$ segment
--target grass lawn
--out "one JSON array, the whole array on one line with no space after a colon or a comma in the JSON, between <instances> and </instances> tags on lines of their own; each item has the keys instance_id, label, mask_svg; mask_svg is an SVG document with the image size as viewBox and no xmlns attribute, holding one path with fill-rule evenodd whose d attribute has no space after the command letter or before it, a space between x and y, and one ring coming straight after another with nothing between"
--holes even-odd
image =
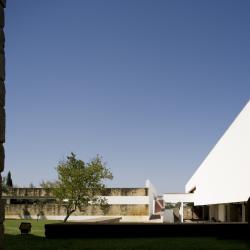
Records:
<instances>
[{"instance_id":1,"label":"grass lawn","mask_svg":"<svg viewBox=\"0 0 250 250\"><path fill-rule=\"evenodd\" d=\"M44 250L59 250L68 249L73 250L86 249L90 250L103 249L108 250L123 249L121 250L129 249L164 250L162 249L171 250L216 250L243 250L250 249L250 244L243 241L231 240L221 240L214 238L138 238L134 239L130 238L122 239L47 239L44 236L44 223L52 223L56 221L45 221L25 220L5 220L5 250L37 250L35 249ZM32 226L31 234L27 235L20 235L19 229L18 229L21 222L31 222Z\"/></svg>"}]
</instances>

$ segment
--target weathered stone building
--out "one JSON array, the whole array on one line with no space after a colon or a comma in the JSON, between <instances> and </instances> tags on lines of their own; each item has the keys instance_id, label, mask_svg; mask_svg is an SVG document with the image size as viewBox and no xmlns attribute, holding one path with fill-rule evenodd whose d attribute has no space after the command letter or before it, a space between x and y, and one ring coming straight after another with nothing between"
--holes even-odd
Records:
<instances>
[{"instance_id":1,"label":"weathered stone building","mask_svg":"<svg viewBox=\"0 0 250 250\"><path fill-rule=\"evenodd\" d=\"M164 200L160 199L163 203L159 206L157 205L159 201L156 193L152 194L152 185L147 185L146 187L136 188L106 188L102 196L105 197L109 205L106 209L102 209L98 206L90 205L82 211L77 210L70 216L69 220L81 220L92 219L105 216L119 217L123 221L141 221L163 222L162 212L165 205ZM63 220L66 214L66 208L54 198L50 189L38 188L11 188L7 194L3 194L3 198L5 201L5 217L11 219L48 219ZM183 211L183 220L199 220L198 211L192 207L188 206L184 206ZM174 222L180 222L180 210L178 207L174 207L170 212ZM166 220L166 222L172 222L167 220Z\"/></svg>"},{"instance_id":2,"label":"weathered stone building","mask_svg":"<svg viewBox=\"0 0 250 250\"><path fill-rule=\"evenodd\" d=\"M148 220L150 215L149 202L150 204L149 193L149 189L145 187L146 188L106 188L103 195L107 200L109 206L104 210L97 206L90 205L83 211L78 210L69 218L71 219L80 220L93 217L106 215L111 216L117 216L122 217L123 220ZM3 197L6 203L5 208L5 214L6 218L31 218L35 219L39 217L45 219L63 219L66 214L66 210L64 206L59 204L53 196L50 189L36 188L13 188L9 190L8 194L4 194Z\"/></svg>"},{"instance_id":3,"label":"weathered stone building","mask_svg":"<svg viewBox=\"0 0 250 250\"><path fill-rule=\"evenodd\" d=\"M4 149L3 145L5 141L5 86L4 82L5 78L5 58L4 47L5 41L4 30L4 17L5 19L4 13L4 9L6 5L6 1L4 0L0 0L0 195L2 199L1 181L2 182L1 172L3 171L4 167L4 160L5 156ZM3 226L4 216L4 205L1 198L0 207L0 249L4 248L3 247L3 238L4 230Z\"/></svg>"}]
</instances>

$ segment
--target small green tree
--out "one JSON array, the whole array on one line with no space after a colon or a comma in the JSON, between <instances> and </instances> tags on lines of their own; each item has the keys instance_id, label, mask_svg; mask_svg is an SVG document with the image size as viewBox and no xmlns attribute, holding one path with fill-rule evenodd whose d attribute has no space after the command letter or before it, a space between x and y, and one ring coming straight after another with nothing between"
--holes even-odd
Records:
<instances>
[{"instance_id":1,"label":"small green tree","mask_svg":"<svg viewBox=\"0 0 250 250\"><path fill-rule=\"evenodd\" d=\"M31 182L30 181L29 188L35 188L35 185Z\"/></svg>"},{"instance_id":2,"label":"small green tree","mask_svg":"<svg viewBox=\"0 0 250 250\"><path fill-rule=\"evenodd\" d=\"M6 177L2 177L2 192L6 194L9 193L11 187L13 187L13 184L10 171L8 172Z\"/></svg>"},{"instance_id":3,"label":"small green tree","mask_svg":"<svg viewBox=\"0 0 250 250\"><path fill-rule=\"evenodd\" d=\"M10 170L7 175L6 184L8 187L13 187L13 183L11 175L11 174Z\"/></svg>"},{"instance_id":4,"label":"small green tree","mask_svg":"<svg viewBox=\"0 0 250 250\"><path fill-rule=\"evenodd\" d=\"M53 191L57 183L58 182L53 181L55 182L51 181L44 181L44 180L40 183L40 187L44 189L46 194L46 196L50 196L51 193L53 193Z\"/></svg>"},{"instance_id":5,"label":"small green tree","mask_svg":"<svg viewBox=\"0 0 250 250\"><path fill-rule=\"evenodd\" d=\"M10 191L9 190L6 182L7 178L6 177L2 177L2 192L6 194Z\"/></svg>"},{"instance_id":6,"label":"small green tree","mask_svg":"<svg viewBox=\"0 0 250 250\"><path fill-rule=\"evenodd\" d=\"M67 160L61 161L58 165L56 169L58 173L58 180L55 184L53 189L53 193L56 198L66 207L66 216L63 222L66 222L70 215L75 212L77 208L82 211L89 205L99 205L104 208L107 203L106 201L101 195L105 188L104 181L108 179L113 179L113 176L110 170L106 168L105 163L103 163L102 158L98 155L92 160L88 163L85 163L84 161L77 159L75 154L71 152L71 155L67 157Z\"/></svg>"}]
</instances>

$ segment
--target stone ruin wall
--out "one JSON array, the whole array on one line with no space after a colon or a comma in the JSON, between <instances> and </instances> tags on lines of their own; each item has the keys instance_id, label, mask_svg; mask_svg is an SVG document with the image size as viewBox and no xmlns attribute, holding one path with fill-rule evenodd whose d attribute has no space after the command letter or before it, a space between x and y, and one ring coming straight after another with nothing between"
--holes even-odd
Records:
<instances>
[{"instance_id":1,"label":"stone ruin wall","mask_svg":"<svg viewBox=\"0 0 250 250\"><path fill-rule=\"evenodd\" d=\"M5 78L5 58L4 47L5 41L4 30L4 10L6 2L5 0L0 0L0 199L2 196L1 184L2 180L1 173L3 171L4 167L4 147L3 145L5 141L5 86L4 82ZM0 206L0 250L3 248L3 238L4 230L3 226L4 216L4 205L1 198Z\"/></svg>"},{"instance_id":2,"label":"stone ruin wall","mask_svg":"<svg viewBox=\"0 0 250 250\"><path fill-rule=\"evenodd\" d=\"M6 204L5 210L6 218L35 218L39 214L44 220L48 216L66 216L66 211L65 207L58 205L60 204L52 203L50 204L46 204L42 205L38 204L26 204L28 205L20 204ZM92 216L106 215L111 216L149 216L148 208L148 204L130 204L128 205L124 204L121 205L110 205L106 210L102 210L97 206L88 206L85 211L80 211L78 210L71 215Z\"/></svg>"},{"instance_id":3,"label":"stone ruin wall","mask_svg":"<svg viewBox=\"0 0 250 250\"><path fill-rule=\"evenodd\" d=\"M37 214L41 213L45 220L47 216L52 216L65 215L66 213L65 207L61 206L57 204L49 189L37 188L10 188L8 195L4 194L4 198L6 199L5 212L6 218L27 218L31 217L34 218ZM76 211L73 215L88 215L86 216L94 215L127 216L145 216L149 215L149 209L148 204L111 204L107 209L103 210L96 206L88 206L85 211ZM106 188L103 195L108 196L148 196L148 188ZM27 202L27 204L11 204L9 201L13 199L26 201L35 201L33 203Z\"/></svg>"},{"instance_id":4,"label":"stone ruin wall","mask_svg":"<svg viewBox=\"0 0 250 250\"><path fill-rule=\"evenodd\" d=\"M8 194L4 194L4 197L13 199L18 198L40 198L49 197L53 198L52 194L50 189L40 188L10 188ZM148 189L146 188L105 188L103 195L108 196L148 196Z\"/></svg>"}]
</instances>

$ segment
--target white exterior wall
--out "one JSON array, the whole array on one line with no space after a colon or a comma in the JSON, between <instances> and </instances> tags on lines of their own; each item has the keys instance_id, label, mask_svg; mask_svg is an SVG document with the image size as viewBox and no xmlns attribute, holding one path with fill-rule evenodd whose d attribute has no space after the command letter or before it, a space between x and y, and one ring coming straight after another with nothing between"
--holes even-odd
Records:
<instances>
[{"instance_id":1,"label":"white exterior wall","mask_svg":"<svg viewBox=\"0 0 250 250\"><path fill-rule=\"evenodd\" d=\"M154 214L155 200L157 198L158 194L156 189L153 185L149 180L146 180L146 186L148 189L148 197L149 201L148 199L149 209L149 215L150 215Z\"/></svg>"},{"instance_id":2,"label":"white exterior wall","mask_svg":"<svg viewBox=\"0 0 250 250\"><path fill-rule=\"evenodd\" d=\"M250 173L250 101L248 103L208 155L201 165L188 182L185 188L186 192L190 192L194 187L196 188L195 192L194 201L195 205L202 205L215 204L239 202L247 201L250 195L250 183L249 179Z\"/></svg>"},{"instance_id":3,"label":"white exterior wall","mask_svg":"<svg viewBox=\"0 0 250 250\"><path fill-rule=\"evenodd\" d=\"M167 193L163 195L163 200L164 198L165 203L172 203L185 202L189 203L194 202L194 194L192 193Z\"/></svg>"}]
</instances>

